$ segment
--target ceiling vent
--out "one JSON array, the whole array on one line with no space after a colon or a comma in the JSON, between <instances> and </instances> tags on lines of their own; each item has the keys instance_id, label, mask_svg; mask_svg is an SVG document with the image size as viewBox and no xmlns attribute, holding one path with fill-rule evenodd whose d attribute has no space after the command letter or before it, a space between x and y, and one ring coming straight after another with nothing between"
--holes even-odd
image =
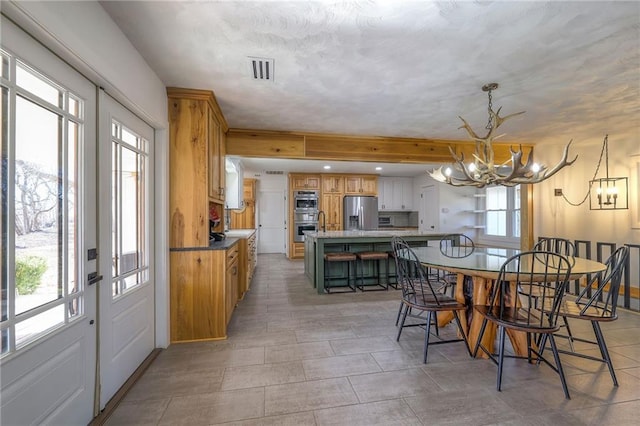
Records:
<instances>
[{"instance_id":1,"label":"ceiling vent","mask_svg":"<svg viewBox=\"0 0 640 426\"><path fill-rule=\"evenodd\" d=\"M251 77L255 80L268 81L274 81L274 60L272 59L266 58L248 57L249 64L250 68L250 73Z\"/></svg>"},{"instance_id":2,"label":"ceiling vent","mask_svg":"<svg viewBox=\"0 0 640 426\"><path fill-rule=\"evenodd\" d=\"M271 171L267 170L266 172L265 170L265 174L270 175L283 175L284 173L284 171Z\"/></svg>"}]
</instances>

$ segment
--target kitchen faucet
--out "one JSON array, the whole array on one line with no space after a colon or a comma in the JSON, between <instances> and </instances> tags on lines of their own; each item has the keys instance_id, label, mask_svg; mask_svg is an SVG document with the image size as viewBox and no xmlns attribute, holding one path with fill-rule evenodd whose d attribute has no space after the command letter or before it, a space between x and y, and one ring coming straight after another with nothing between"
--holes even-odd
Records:
<instances>
[{"instance_id":1,"label":"kitchen faucet","mask_svg":"<svg viewBox=\"0 0 640 426\"><path fill-rule=\"evenodd\" d=\"M323 232L326 232L326 216L324 211L320 210L317 214L317 220L320 224L320 216L322 213L322 218L321 227Z\"/></svg>"}]
</instances>

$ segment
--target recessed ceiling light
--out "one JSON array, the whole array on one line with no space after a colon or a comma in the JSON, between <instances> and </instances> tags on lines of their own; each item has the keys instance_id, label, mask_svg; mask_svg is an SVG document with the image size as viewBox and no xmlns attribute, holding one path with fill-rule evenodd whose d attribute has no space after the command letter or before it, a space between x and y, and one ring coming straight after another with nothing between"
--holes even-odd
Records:
<instances>
[{"instance_id":1,"label":"recessed ceiling light","mask_svg":"<svg viewBox=\"0 0 640 426\"><path fill-rule=\"evenodd\" d=\"M374 168L376 169L374 170L378 171L382 170L382 167L378 167L380 166Z\"/></svg>"},{"instance_id":2,"label":"recessed ceiling light","mask_svg":"<svg viewBox=\"0 0 640 426\"><path fill-rule=\"evenodd\" d=\"M327 170L331 169L331 166L330 165L326 165L323 167L326 171Z\"/></svg>"}]
</instances>

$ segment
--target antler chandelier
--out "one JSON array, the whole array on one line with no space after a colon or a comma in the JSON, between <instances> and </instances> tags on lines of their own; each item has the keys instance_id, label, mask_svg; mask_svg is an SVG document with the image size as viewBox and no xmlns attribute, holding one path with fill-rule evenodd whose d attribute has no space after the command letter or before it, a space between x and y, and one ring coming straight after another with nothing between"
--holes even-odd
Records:
<instances>
[{"instance_id":1,"label":"antler chandelier","mask_svg":"<svg viewBox=\"0 0 640 426\"><path fill-rule=\"evenodd\" d=\"M501 107L494 113L492 106L492 91L498 88L498 83L490 83L482 87L483 91L488 92L488 112L489 116L486 136L480 137L475 133L466 120L461 117L463 124L460 128L464 128L472 139L476 141L473 161L467 164L463 153L457 154L450 145L449 149L456 163L451 166L441 167L428 173L436 180L454 186L474 186L480 188L490 185L514 186L520 184L527 184L538 183L554 175L561 169L574 163L577 157L570 161L567 160L571 140L565 147L561 161L549 170L546 166L535 164L530 152L526 164L522 162L523 153L521 147L517 152L510 148L511 158L502 164L496 164L494 158L493 141L505 135L494 135L495 131L507 120L513 117L525 113L523 111L508 115L504 117L500 116Z\"/></svg>"}]
</instances>

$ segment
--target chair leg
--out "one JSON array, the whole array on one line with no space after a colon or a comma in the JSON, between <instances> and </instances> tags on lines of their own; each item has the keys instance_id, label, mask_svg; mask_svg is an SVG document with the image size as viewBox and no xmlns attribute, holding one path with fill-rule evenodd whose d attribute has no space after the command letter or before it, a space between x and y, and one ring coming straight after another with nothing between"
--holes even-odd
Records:
<instances>
[{"instance_id":1,"label":"chair leg","mask_svg":"<svg viewBox=\"0 0 640 426\"><path fill-rule=\"evenodd\" d=\"M562 316L563 321L567 332L570 349L573 352L575 352L573 341L574 343L574 341L571 330L569 325L568 320L566 317Z\"/></svg>"},{"instance_id":2,"label":"chair leg","mask_svg":"<svg viewBox=\"0 0 640 426\"><path fill-rule=\"evenodd\" d=\"M401 300L400 305L398 311L397 317L396 320L395 324L397 327L400 320L401 315L403 306L404 306L404 304Z\"/></svg>"},{"instance_id":3,"label":"chair leg","mask_svg":"<svg viewBox=\"0 0 640 426\"><path fill-rule=\"evenodd\" d=\"M402 317L402 321L401 321L397 336L396 341L399 341L405 322L406 318L410 308L411 307L407 306Z\"/></svg>"},{"instance_id":4,"label":"chair leg","mask_svg":"<svg viewBox=\"0 0 640 426\"><path fill-rule=\"evenodd\" d=\"M470 356L473 356L471 352L467 338L467 337L464 332L463 328L461 324L460 318L457 311L453 311L453 314L457 324L459 332L460 332L463 338L465 345L466 348Z\"/></svg>"},{"instance_id":5,"label":"chair leg","mask_svg":"<svg viewBox=\"0 0 640 426\"><path fill-rule=\"evenodd\" d=\"M423 363L426 364L427 360L428 353L428 349L430 334L430 326L434 317L434 312L432 311L428 311L427 316L427 322L425 328L425 337L424 344L423 359Z\"/></svg>"},{"instance_id":6,"label":"chair leg","mask_svg":"<svg viewBox=\"0 0 640 426\"><path fill-rule=\"evenodd\" d=\"M497 391L501 391L502 374L503 370L504 350L506 331L504 327L500 326L499 329L499 344L498 363L497 386Z\"/></svg>"},{"instance_id":7,"label":"chair leg","mask_svg":"<svg viewBox=\"0 0 640 426\"><path fill-rule=\"evenodd\" d=\"M474 349L472 357L473 355L474 359L477 355L478 349L480 348L482 339L487 325L488 320L485 318L482 323ZM484 347L483 350L484 352Z\"/></svg>"},{"instance_id":8,"label":"chair leg","mask_svg":"<svg viewBox=\"0 0 640 426\"><path fill-rule=\"evenodd\" d=\"M554 360L556 364L557 371L560 377L563 389L566 399L570 399L570 397L563 369L561 363L560 358L557 347L555 341L554 336L550 333L549 339L554 357Z\"/></svg>"},{"instance_id":9,"label":"chair leg","mask_svg":"<svg viewBox=\"0 0 640 426\"><path fill-rule=\"evenodd\" d=\"M618 383L609 353L600 327L598 322L595 321L591 321L594 331L597 342L603 359L606 363L609 369L614 385L614 386L618 387Z\"/></svg>"}]
</instances>

